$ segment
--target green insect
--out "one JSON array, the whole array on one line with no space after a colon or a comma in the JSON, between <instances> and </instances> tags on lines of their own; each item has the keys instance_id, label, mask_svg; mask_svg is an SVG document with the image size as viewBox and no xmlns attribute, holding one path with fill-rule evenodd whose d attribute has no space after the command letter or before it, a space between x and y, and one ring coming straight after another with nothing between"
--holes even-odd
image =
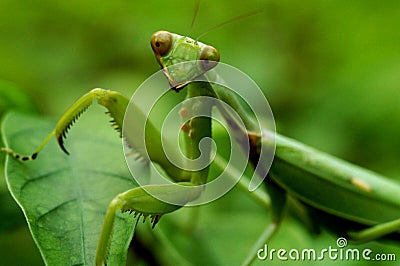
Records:
<instances>
[{"instance_id":1,"label":"green insect","mask_svg":"<svg viewBox=\"0 0 400 266\"><path fill-rule=\"evenodd\" d=\"M214 47L203 44L193 39L164 31L153 33L151 44L157 60L163 70L172 90L180 93L185 92L189 101L183 103L181 114L184 122L181 128L185 158L179 163L186 165L203 155L209 161L212 154L211 143L200 143L203 138L212 138L212 110L217 109L227 122L234 135L234 139L239 142L245 140L249 142L250 162L264 181L265 187L271 199L272 221L255 245L244 264L249 264L257 254L257 250L272 237L279 227L288 197L294 199L304 218L316 228L322 225L340 235L356 241L369 241L386 237L398 240L400 229L400 185L374 173L350 164L279 135L274 136L275 157L271 167L260 158L262 152L269 152L272 146L270 137L275 135L266 129L260 128L258 123L236 95L220 86L213 86L208 82L200 80L206 73L217 65L220 57L219 53ZM145 122L148 118L140 109L129 103L129 99L117 92L100 89L95 89L82 97L69 108L61 118L54 129L31 156L22 156L7 147L3 151L22 161L33 160L54 134L63 152L68 153L63 143L67 132L73 123L95 99L106 108L113 119L114 126L121 134L130 148L140 155L148 158L160 166L174 183L159 185L147 185L129 190L116 196L110 204L106 214L96 252L96 265L103 265L106 261L116 214L118 210L134 212L145 217L149 216L154 227L163 215L173 212L202 196L209 177L209 166L193 168L182 168L171 162L162 149L162 137L159 129L149 121ZM196 99L201 96L205 96L223 101L236 110L244 124L240 124L227 108L217 103L212 104ZM128 107L135 117L134 121L123 120ZM168 145L169 153L180 154L178 146ZM181 64L190 61L190 64Z\"/></svg>"}]
</instances>

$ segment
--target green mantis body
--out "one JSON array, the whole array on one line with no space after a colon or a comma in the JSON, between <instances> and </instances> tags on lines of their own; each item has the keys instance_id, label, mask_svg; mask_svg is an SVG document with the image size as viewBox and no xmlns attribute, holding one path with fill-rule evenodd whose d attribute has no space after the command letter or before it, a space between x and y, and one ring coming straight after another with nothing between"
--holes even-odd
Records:
<instances>
[{"instance_id":1,"label":"green mantis body","mask_svg":"<svg viewBox=\"0 0 400 266\"><path fill-rule=\"evenodd\" d=\"M272 222L253 248L257 249L275 233L281 220L288 196L295 200L304 217L316 227L321 223L341 235L359 241L368 241L388 236L396 238L400 230L400 185L376 174L347 163L317 151L287 138L277 135L275 139L276 145L275 159L264 182L271 198ZM40 151L51 137L55 135L62 150L68 153L63 144L63 140L72 124L79 116L95 99L108 110L109 115L113 118L113 125L121 134L130 147L140 155L145 155L163 169L173 183L161 185L147 185L127 191L116 196L109 205L96 252L96 265L102 265L106 260L117 210L134 212L145 217L150 216L154 226L162 215L172 212L200 197L209 177L209 166L194 170L183 169L170 162L162 149L160 131L150 122L144 123L147 118L140 109L129 103L129 99L116 92L99 89L94 89L71 106L59 121L56 127L31 156L21 156L10 149L1 149L22 161L35 159ZM211 138L212 110L215 106L234 132L237 142L246 139L250 144L250 163L263 174L267 169L263 169L264 162L259 160L262 151L271 147L271 132L261 128L256 128L258 124L236 98L237 96L219 87L213 87L208 82L193 81L215 67L220 58L217 49L188 38L160 30L152 36L151 44L157 60L164 71L172 90L177 92L186 91L188 99L205 96L222 100L235 109L246 126L240 126L227 110L220 106L207 104L200 101L184 103L181 113L183 123L181 127L185 158L182 163L187 164L201 156L211 157L211 146L208 144L199 149L202 138ZM135 120L123 120L128 106L135 115ZM174 65L188 61L193 62L189 68ZM167 145L177 155L180 151L173 145ZM249 263L257 253L253 251L245 263ZM338 227L332 221L341 223ZM167 203L158 198L168 199Z\"/></svg>"}]
</instances>

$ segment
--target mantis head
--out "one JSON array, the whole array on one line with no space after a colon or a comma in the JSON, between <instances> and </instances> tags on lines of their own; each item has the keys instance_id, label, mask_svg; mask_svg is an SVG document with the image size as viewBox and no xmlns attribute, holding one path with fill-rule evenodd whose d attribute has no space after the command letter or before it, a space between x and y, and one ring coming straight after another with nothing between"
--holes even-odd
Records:
<instances>
[{"instance_id":1,"label":"mantis head","mask_svg":"<svg viewBox=\"0 0 400 266\"><path fill-rule=\"evenodd\" d=\"M152 36L151 41L151 45L157 60L164 72L170 84L172 89L178 92L186 85L196 78L213 68L217 65L220 58L220 55L217 49L213 47L194 40L191 38L171 33L167 31L157 31Z\"/></svg>"}]
</instances>

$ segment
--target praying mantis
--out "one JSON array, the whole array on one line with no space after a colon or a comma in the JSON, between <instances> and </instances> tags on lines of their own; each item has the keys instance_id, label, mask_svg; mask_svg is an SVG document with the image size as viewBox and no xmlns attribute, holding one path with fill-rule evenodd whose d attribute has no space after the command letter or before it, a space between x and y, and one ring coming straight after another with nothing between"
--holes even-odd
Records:
<instances>
[{"instance_id":1,"label":"praying mantis","mask_svg":"<svg viewBox=\"0 0 400 266\"><path fill-rule=\"evenodd\" d=\"M188 96L180 112L183 122L180 128L184 150L183 164L186 168L179 167L170 161L164 150L160 131L151 123L139 108L127 98L117 92L100 89L95 89L82 97L69 108L61 118L55 128L31 156L22 156L10 148L1 149L22 162L36 159L39 153L50 139L55 136L62 151L69 153L63 142L67 132L75 121L95 99L106 108L113 121L113 125L121 134L130 149L140 156L156 163L173 182L156 185L144 185L117 195L109 205L96 252L96 265L103 265L106 261L108 248L112 239L112 232L116 211L131 211L145 217L149 216L154 227L161 217L197 200L206 192L209 175L209 162L213 152L211 143L201 141L205 138L212 138L212 110L217 109L231 129L234 140L241 145L248 142L249 162L255 169L256 175L260 176L271 199L272 221L255 245L251 254L244 264L249 264L259 248L273 236L281 222L288 197L295 200L306 220L316 227L322 224L338 234L357 241L369 241L384 237L397 238L400 228L400 185L376 174L317 151L288 138L273 134L260 126L242 105L235 94L223 87L214 87L203 77L219 63L219 52L214 48L187 37L163 31L159 31L152 35L151 44L155 55L172 90L181 93L186 92ZM262 152L270 153L272 148L275 152L274 162L270 165L262 159ZM180 151L167 141L167 151L179 158ZM205 97L219 100L227 105L212 101L208 102L198 97ZM238 115L234 116L226 106L230 106L237 111ZM195 161L200 157L205 158L205 166L203 161ZM126 115L128 109L131 115Z\"/></svg>"}]
</instances>

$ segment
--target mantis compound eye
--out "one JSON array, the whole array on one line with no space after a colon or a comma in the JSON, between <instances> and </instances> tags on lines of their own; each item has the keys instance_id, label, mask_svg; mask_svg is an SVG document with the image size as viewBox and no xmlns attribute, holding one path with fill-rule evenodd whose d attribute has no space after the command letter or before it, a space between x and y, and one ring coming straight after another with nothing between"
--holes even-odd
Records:
<instances>
[{"instance_id":1,"label":"mantis compound eye","mask_svg":"<svg viewBox=\"0 0 400 266\"><path fill-rule=\"evenodd\" d=\"M203 60L199 62L201 66L204 71L207 71L211 69L217 65L220 58L220 54L219 54L218 50L211 46L206 46L202 49L199 60Z\"/></svg>"},{"instance_id":2,"label":"mantis compound eye","mask_svg":"<svg viewBox=\"0 0 400 266\"><path fill-rule=\"evenodd\" d=\"M153 50L157 55L164 56L168 54L171 48L173 40L173 37L171 33L166 31L158 31L152 35L151 41L151 45Z\"/></svg>"}]
</instances>

